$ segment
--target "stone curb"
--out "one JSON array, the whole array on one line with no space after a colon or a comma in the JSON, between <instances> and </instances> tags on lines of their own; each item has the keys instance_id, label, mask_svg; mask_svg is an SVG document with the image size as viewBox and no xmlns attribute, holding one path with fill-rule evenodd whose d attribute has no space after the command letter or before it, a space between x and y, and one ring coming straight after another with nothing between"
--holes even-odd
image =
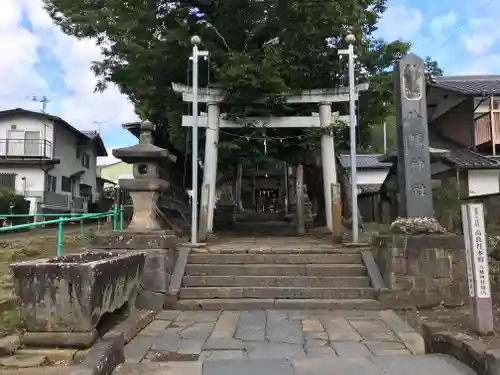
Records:
<instances>
[{"instance_id":1,"label":"stone curb","mask_svg":"<svg viewBox=\"0 0 500 375\"><path fill-rule=\"evenodd\" d=\"M188 260L191 249L190 247L184 247L181 245L178 249L178 253L175 265L172 274L166 298L164 304L164 309L175 309L177 303L178 297Z\"/></svg>"},{"instance_id":2,"label":"stone curb","mask_svg":"<svg viewBox=\"0 0 500 375\"><path fill-rule=\"evenodd\" d=\"M106 336L100 341L94 345L81 364L75 366L69 371L69 375L110 375L117 366L125 361L124 348L125 344L123 332L122 334Z\"/></svg>"},{"instance_id":3,"label":"stone curb","mask_svg":"<svg viewBox=\"0 0 500 375\"><path fill-rule=\"evenodd\" d=\"M373 254L371 250L361 250L360 252L370 280L373 287L377 293L384 292L389 290L385 282L375 261Z\"/></svg>"},{"instance_id":4,"label":"stone curb","mask_svg":"<svg viewBox=\"0 0 500 375\"><path fill-rule=\"evenodd\" d=\"M146 311L134 310L126 320L118 325L109 332L105 334L103 338L92 347L82 363L71 367L68 375L110 375L118 365L125 362L124 347L129 342L145 327L154 319L156 313L152 311Z\"/></svg>"},{"instance_id":5,"label":"stone curb","mask_svg":"<svg viewBox=\"0 0 500 375\"><path fill-rule=\"evenodd\" d=\"M438 323L423 323L421 327L422 335L424 339L426 351L428 353L440 353L450 355L454 357L471 368L479 374L494 375L500 375L500 349L487 349L482 342L462 333L453 332Z\"/></svg>"}]
</instances>

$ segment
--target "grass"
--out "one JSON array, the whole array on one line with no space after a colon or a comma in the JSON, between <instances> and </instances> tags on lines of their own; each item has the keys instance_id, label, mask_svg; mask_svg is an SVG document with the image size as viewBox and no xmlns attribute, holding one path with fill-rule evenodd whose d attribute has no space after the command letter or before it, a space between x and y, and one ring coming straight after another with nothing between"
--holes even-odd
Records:
<instances>
[{"instance_id":1,"label":"grass","mask_svg":"<svg viewBox=\"0 0 500 375\"><path fill-rule=\"evenodd\" d=\"M57 255L57 228L51 228L52 229L35 230L27 232L15 233L10 233L0 237L0 303L15 298L14 286L9 268L10 264L15 262L54 257ZM97 224L93 224L84 226L83 235L80 225L64 227L62 253L75 253L84 251L89 240L97 234ZM0 335L21 330L22 324L19 313L17 308L12 308L12 304L5 304L7 310L3 311L0 304ZM111 228L107 225L101 225L99 229L105 231Z\"/></svg>"}]
</instances>

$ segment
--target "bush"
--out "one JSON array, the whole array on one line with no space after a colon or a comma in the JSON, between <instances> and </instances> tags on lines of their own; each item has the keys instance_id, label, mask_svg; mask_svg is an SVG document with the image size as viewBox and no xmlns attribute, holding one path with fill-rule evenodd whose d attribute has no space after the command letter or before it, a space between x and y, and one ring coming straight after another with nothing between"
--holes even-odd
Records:
<instances>
[{"instance_id":1,"label":"bush","mask_svg":"<svg viewBox=\"0 0 500 375\"><path fill-rule=\"evenodd\" d=\"M13 214L28 214L29 212L30 202L26 200L23 195L17 195L14 191L5 189L0 189L0 215ZM12 225L17 225L25 223L32 221L30 217L21 217L17 218L8 218Z\"/></svg>"}]
</instances>

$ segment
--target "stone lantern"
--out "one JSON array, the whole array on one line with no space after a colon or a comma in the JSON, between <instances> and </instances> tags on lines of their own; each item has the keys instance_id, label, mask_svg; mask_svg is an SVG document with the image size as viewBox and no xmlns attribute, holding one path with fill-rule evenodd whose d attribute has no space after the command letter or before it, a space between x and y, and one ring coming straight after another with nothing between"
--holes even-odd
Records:
<instances>
[{"instance_id":1,"label":"stone lantern","mask_svg":"<svg viewBox=\"0 0 500 375\"><path fill-rule=\"evenodd\" d=\"M154 127L150 121L145 120L141 123L140 134L140 139L138 144L133 146L113 150L113 155L117 158L125 162L133 165L133 179L120 179L119 184L120 188L129 193L133 201L134 213L130 224L125 231L130 232L141 233L162 230L161 226L158 220L157 209L157 202L160 194L168 190L169 186L168 182L160 178L160 163L163 161L176 161L176 156L172 155L168 150L155 146L152 134Z\"/></svg>"}]
</instances>

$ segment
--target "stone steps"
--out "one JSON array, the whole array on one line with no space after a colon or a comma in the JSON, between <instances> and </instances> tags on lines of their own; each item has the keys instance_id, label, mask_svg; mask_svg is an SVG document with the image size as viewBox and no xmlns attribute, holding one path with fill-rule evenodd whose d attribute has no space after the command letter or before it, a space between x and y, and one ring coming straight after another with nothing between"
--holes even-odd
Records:
<instances>
[{"instance_id":1,"label":"stone steps","mask_svg":"<svg viewBox=\"0 0 500 375\"><path fill-rule=\"evenodd\" d=\"M177 302L177 308L180 310L252 310L273 309L294 310L381 310L379 302L374 299L267 299L263 298L233 299L225 298L227 299L182 299Z\"/></svg>"},{"instance_id":2,"label":"stone steps","mask_svg":"<svg viewBox=\"0 0 500 375\"><path fill-rule=\"evenodd\" d=\"M265 286L270 287L303 287L312 288L316 287L351 288L370 287L369 279L365 276L347 277L325 277L303 276L299 277L295 276L185 276L183 279L183 287L224 287L228 286L239 287L261 287Z\"/></svg>"},{"instance_id":3,"label":"stone steps","mask_svg":"<svg viewBox=\"0 0 500 375\"><path fill-rule=\"evenodd\" d=\"M274 247L259 252L256 247L240 252L228 252L218 253L195 251L190 254L179 294L178 308L183 310L202 309L212 310L223 309L235 310L248 309L362 309L370 310L379 309L380 305L375 299L375 291L371 286L360 254L355 250L344 253L342 249L323 249L319 247L314 249L294 251L288 248L286 246L273 253Z\"/></svg>"},{"instance_id":4,"label":"stone steps","mask_svg":"<svg viewBox=\"0 0 500 375\"><path fill-rule=\"evenodd\" d=\"M188 259L189 264L262 264L347 264L362 264L361 254L339 254L309 253L296 254L292 253L278 254L263 254L255 253L251 254L243 253L241 254L191 254Z\"/></svg>"},{"instance_id":5,"label":"stone steps","mask_svg":"<svg viewBox=\"0 0 500 375\"><path fill-rule=\"evenodd\" d=\"M314 276L318 277L341 276L366 276L366 271L365 266L360 264L269 264L265 263L255 264L188 264L186 268L185 275L192 276Z\"/></svg>"},{"instance_id":6,"label":"stone steps","mask_svg":"<svg viewBox=\"0 0 500 375\"><path fill-rule=\"evenodd\" d=\"M222 287L188 287L180 289L180 298L189 299L226 298L232 299L241 298L271 298L294 299L366 299L375 297L375 292L371 287L361 288L320 288L298 287L238 287Z\"/></svg>"}]
</instances>

